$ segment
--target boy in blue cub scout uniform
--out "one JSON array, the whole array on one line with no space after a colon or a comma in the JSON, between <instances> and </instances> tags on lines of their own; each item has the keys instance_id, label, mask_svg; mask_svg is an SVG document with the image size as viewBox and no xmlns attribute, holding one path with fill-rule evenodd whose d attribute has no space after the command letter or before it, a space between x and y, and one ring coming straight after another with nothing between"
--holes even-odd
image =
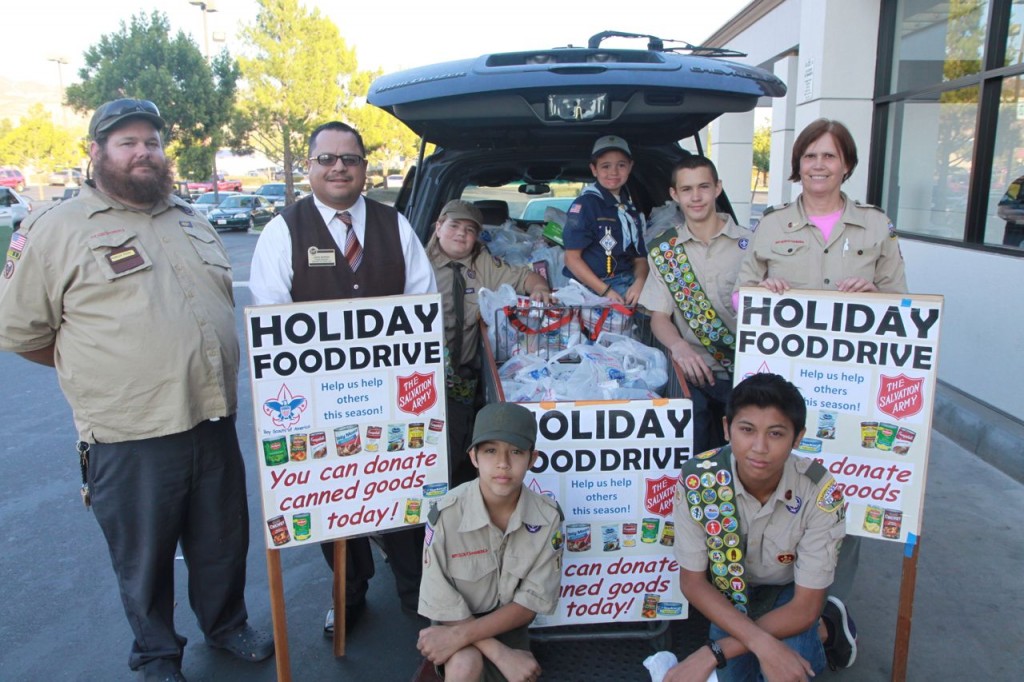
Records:
<instances>
[{"instance_id":1,"label":"boy in blue cub scout uniform","mask_svg":"<svg viewBox=\"0 0 1024 682\"><path fill-rule=\"evenodd\" d=\"M837 483L820 463L791 454L805 432L806 406L798 388L776 374L755 374L736 385L727 405L724 424L730 445L701 454L683 465L673 506L676 531L675 555L680 564L680 586L688 601L712 622L709 642L669 671L665 681L704 680L717 668L721 682L806 678L823 670L826 662L823 643L836 635L819 619L835 569L840 544L845 534L843 497Z\"/></svg>"},{"instance_id":2,"label":"boy in blue cub scout uniform","mask_svg":"<svg viewBox=\"0 0 1024 682\"><path fill-rule=\"evenodd\" d=\"M626 187L633 165L630 149L626 141L618 136L606 136L597 140L592 151L590 168L596 182L584 188L568 210L563 235L565 254L564 275L575 279L598 295L607 297L618 304L636 305L648 271L643 235L647 221L634 204Z\"/></svg>"},{"instance_id":3,"label":"boy in blue cub scout uniform","mask_svg":"<svg viewBox=\"0 0 1024 682\"><path fill-rule=\"evenodd\" d=\"M497 403L486 406L478 413L469 454L480 478L457 487L430 508L425 538L419 612L434 624L420 632L417 647L437 668L442 678L449 680L536 680L542 671L529 649L528 626L537 613L553 614L559 597L563 540L561 511L557 503L522 486L526 473L535 461L536 422L532 411L512 403Z\"/></svg>"}]
</instances>

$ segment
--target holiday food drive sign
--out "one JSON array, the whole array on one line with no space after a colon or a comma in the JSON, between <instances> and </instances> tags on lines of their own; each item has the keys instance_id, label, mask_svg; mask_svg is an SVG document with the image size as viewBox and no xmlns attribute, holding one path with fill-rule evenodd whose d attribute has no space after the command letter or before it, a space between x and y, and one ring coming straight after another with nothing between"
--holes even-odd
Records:
<instances>
[{"instance_id":1,"label":"holiday food drive sign","mask_svg":"<svg viewBox=\"0 0 1024 682\"><path fill-rule=\"evenodd\" d=\"M443 329L439 294L345 300L246 308L245 317L267 547L290 547L418 524L430 499L447 493L448 467L444 392Z\"/></svg>"},{"instance_id":2,"label":"holiday food drive sign","mask_svg":"<svg viewBox=\"0 0 1024 682\"><path fill-rule=\"evenodd\" d=\"M675 486L681 466L691 455L692 437L690 400L640 400L596 403L525 403L538 417L537 461L526 477L523 485L557 500L565 514L563 566L560 601L554 616L538 616L532 625L541 627L571 624L677 619L687 617L687 606L678 584L679 567L673 557L674 533L672 510Z\"/></svg>"},{"instance_id":3,"label":"holiday food drive sign","mask_svg":"<svg viewBox=\"0 0 1024 682\"><path fill-rule=\"evenodd\" d=\"M743 288L739 297L736 379L761 371L781 374L800 388L808 408L807 430L797 453L820 461L835 478L845 498L848 534L899 541L920 534L936 377L942 298L938 296L913 296L812 291L791 291L779 296L760 288Z\"/></svg>"}]
</instances>

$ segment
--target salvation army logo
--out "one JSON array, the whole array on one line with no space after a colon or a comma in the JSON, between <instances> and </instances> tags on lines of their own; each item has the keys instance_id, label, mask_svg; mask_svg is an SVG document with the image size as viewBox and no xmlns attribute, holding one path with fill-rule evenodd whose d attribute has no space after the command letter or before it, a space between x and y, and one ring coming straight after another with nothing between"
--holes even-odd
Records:
<instances>
[{"instance_id":1,"label":"salvation army logo","mask_svg":"<svg viewBox=\"0 0 1024 682\"><path fill-rule=\"evenodd\" d=\"M881 374L877 400L877 406L882 412L895 418L900 419L914 415L920 412L923 406L923 388L924 378L913 379L902 373L894 377Z\"/></svg>"},{"instance_id":2,"label":"salvation army logo","mask_svg":"<svg viewBox=\"0 0 1024 682\"><path fill-rule=\"evenodd\" d=\"M678 479L665 475L655 479L645 479L646 488L645 495L645 509L650 513L666 518L672 514L674 489Z\"/></svg>"},{"instance_id":3,"label":"salvation army logo","mask_svg":"<svg viewBox=\"0 0 1024 682\"><path fill-rule=\"evenodd\" d=\"M421 373L414 373L409 376L397 376L398 409L409 414L419 415L435 406L437 402L437 391L434 373L425 374Z\"/></svg>"},{"instance_id":4,"label":"salvation army logo","mask_svg":"<svg viewBox=\"0 0 1024 682\"><path fill-rule=\"evenodd\" d=\"M293 426L301 420L301 414L309 406L306 397L293 395L286 385L282 385L276 397L265 401L263 405L263 412L270 417L274 426L287 427Z\"/></svg>"}]
</instances>

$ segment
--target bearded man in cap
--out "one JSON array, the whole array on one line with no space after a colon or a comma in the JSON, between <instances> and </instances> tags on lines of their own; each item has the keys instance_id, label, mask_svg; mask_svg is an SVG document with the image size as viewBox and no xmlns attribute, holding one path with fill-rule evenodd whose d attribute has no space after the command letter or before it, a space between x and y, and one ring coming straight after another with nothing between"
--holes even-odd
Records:
<instances>
[{"instance_id":1,"label":"bearded man in cap","mask_svg":"<svg viewBox=\"0 0 1024 682\"><path fill-rule=\"evenodd\" d=\"M249 531L244 466L234 426L239 347L235 330L230 262L214 229L185 202L172 195L171 169L163 150L164 121L152 101L121 98L98 107L89 126L92 175L75 198L31 216L8 251L0 286L0 348L54 368L71 408L88 466L83 489L107 542L125 611L135 637L128 664L147 680L184 680L180 665L186 641L174 629L174 559L179 541L189 573L189 599L208 644L254 662L273 655L273 639L248 625L244 593Z\"/></svg>"}]
</instances>

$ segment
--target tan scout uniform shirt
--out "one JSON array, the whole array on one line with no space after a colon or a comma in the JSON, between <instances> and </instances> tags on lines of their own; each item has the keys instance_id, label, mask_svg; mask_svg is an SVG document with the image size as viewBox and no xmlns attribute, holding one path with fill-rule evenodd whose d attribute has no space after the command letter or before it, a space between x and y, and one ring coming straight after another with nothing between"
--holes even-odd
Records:
<instances>
[{"instance_id":1,"label":"tan scout uniform shirt","mask_svg":"<svg viewBox=\"0 0 1024 682\"><path fill-rule=\"evenodd\" d=\"M509 265L484 250L475 259L471 256L457 260L464 265L462 273L466 283L465 295L462 358L457 367L475 364L479 342L479 314L478 295L481 287L494 291L503 284L509 284L519 293L524 293L526 279L532 271L526 267ZM434 236L428 244L427 252L434 269L438 290L442 295L446 343L450 346L457 332L454 311L454 300L451 294L454 274L448 264L454 261L443 253ZM486 320L487 325L494 325L494 320Z\"/></svg>"},{"instance_id":2,"label":"tan scout uniform shirt","mask_svg":"<svg viewBox=\"0 0 1024 682\"><path fill-rule=\"evenodd\" d=\"M736 473L734 457L732 461L732 482L735 492L733 502L736 506L742 536L746 538L746 549L743 554L744 578L752 585L783 585L793 582L806 588L823 589L832 584L840 540L845 536L843 507L827 512L828 495L835 484L833 477L827 476L817 484L804 474L813 460L791 454L786 462L780 482L773 496L763 505L752 495L746 492ZM686 489L682 480L677 484L673 515L676 529L675 556L682 567L691 571L705 571L708 566L708 537L704 525L691 517L685 497Z\"/></svg>"},{"instance_id":3,"label":"tan scout uniform shirt","mask_svg":"<svg viewBox=\"0 0 1024 682\"><path fill-rule=\"evenodd\" d=\"M163 201L149 213L128 209L86 184L78 197L35 216L22 227L27 244L0 280L0 349L18 352L36 350L54 343L58 380L72 408L80 437L91 442L123 442L183 432L207 419L235 414L239 350L234 321L230 263L214 229L177 197Z\"/></svg>"},{"instance_id":4,"label":"tan scout uniform shirt","mask_svg":"<svg viewBox=\"0 0 1024 682\"><path fill-rule=\"evenodd\" d=\"M693 236L685 224L676 227L677 242L682 241L697 281L707 294L714 309L733 334L736 330L736 314L732 306L732 295L739 270L753 236L750 230L738 226L728 214L719 214L726 221L721 232L707 244ZM727 372L705 348L693 332L674 299L653 258L648 254L649 272L638 303L649 310L661 312L671 316L682 337L702 356L707 360L712 370L718 372ZM649 251L667 240L666 233L662 233L657 240L652 239L648 246Z\"/></svg>"},{"instance_id":5,"label":"tan scout uniform shirt","mask_svg":"<svg viewBox=\"0 0 1024 682\"><path fill-rule=\"evenodd\" d=\"M418 609L420 614L432 620L446 622L463 620L514 602L536 613L553 614L559 599L563 537L561 527L562 515L554 501L524 488L504 534L492 524L484 503L478 479L455 488L437 503L437 514L429 513L424 545L424 561Z\"/></svg>"},{"instance_id":6,"label":"tan scout uniform shirt","mask_svg":"<svg viewBox=\"0 0 1024 682\"><path fill-rule=\"evenodd\" d=\"M850 277L859 277L875 284L880 292L905 293L907 289L903 260L892 222L879 208L855 203L843 194L845 204L841 218L835 225L826 244L819 228L810 223L804 212L801 199L765 214L757 228L752 245L742 266L736 286L754 286L769 277L786 279L793 289L836 290L837 282Z\"/></svg>"}]
</instances>

